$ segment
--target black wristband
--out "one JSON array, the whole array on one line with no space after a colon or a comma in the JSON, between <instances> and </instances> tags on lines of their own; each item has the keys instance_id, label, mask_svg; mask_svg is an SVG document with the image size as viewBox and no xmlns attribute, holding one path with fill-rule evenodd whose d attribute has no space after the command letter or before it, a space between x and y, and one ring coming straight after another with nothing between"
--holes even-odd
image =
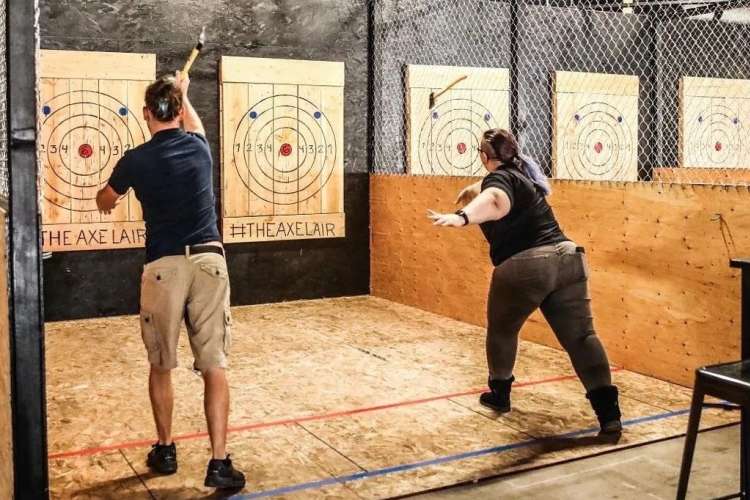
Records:
<instances>
[{"instance_id":1,"label":"black wristband","mask_svg":"<svg viewBox=\"0 0 750 500\"><path fill-rule=\"evenodd\" d=\"M456 210L455 214L461 216L464 220L464 225L469 225L469 220L467 215L464 211L464 210L461 209L457 211Z\"/></svg>"}]
</instances>

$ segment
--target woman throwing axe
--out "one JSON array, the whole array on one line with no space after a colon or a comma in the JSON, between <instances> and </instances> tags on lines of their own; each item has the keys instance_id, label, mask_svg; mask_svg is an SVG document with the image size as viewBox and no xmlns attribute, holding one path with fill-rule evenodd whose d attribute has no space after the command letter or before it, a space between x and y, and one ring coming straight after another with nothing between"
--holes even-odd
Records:
<instances>
[{"instance_id":1,"label":"woman throwing axe","mask_svg":"<svg viewBox=\"0 0 750 500\"><path fill-rule=\"evenodd\" d=\"M484 133L479 149L481 161L489 173L483 180L464 189L459 195L459 201L467 206L453 214L442 214L430 211L430 217L437 226L460 227L478 223L490 245L491 259L495 267L489 292L486 348L489 368L489 391L480 396L480 404L502 413L510 411L510 395L520 329L530 315L539 307L569 356L599 421L602 433L619 433L622 429L617 387L612 385L610 369L606 353L594 330L588 290L588 274L583 250L564 235L546 199L550 191L547 179L533 160L520 155L517 142L512 133L497 128Z\"/></svg>"}]
</instances>

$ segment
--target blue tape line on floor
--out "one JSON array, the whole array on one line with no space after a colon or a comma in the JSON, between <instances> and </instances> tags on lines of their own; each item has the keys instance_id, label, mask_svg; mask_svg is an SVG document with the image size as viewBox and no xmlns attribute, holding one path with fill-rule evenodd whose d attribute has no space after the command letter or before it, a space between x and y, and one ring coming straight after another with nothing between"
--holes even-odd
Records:
<instances>
[{"instance_id":1,"label":"blue tape line on floor","mask_svg":"<svg viewBox=\"0 0 750 500\"><path fill-rule=\"evenodd\" d=\"M527 447L539 442L538 438L519 442L441 457L433 459L366 471L282 487L270 490L232 496L230 500L248 500L283 495L305 490L314 489L335 485L340 485L345 483L437 465ZM689 413L689 408L665 413L637 418L623 421L625 427L684 415ZM598 427L590 428L559 435L552 436L549 438L569 438L598 432Z\"/></svg>"}]
</instances>

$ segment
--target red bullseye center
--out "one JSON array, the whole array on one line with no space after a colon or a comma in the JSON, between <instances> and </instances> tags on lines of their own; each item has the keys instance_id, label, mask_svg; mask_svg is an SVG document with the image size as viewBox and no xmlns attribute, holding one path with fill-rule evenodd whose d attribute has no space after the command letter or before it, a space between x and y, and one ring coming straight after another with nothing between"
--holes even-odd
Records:
<instances>
[{"instance_id":1,"label":"red bullseye center","mask_svg":"<svg viewBox=\"0 0 750 500\"><path fill-rule=\"evenodd\" d=\"M93 149L91 145L87 144L83 144L79 147L78 151L79 155L83 158L86 159L92 156L93 152Z\"/></svg>"},{"instance_id":2,"label":"red bullseye center","mask_svg":"<svg viewBox=\"0 0 750 500\"><path fill-rule=\"evenodd\" d=\"M597 154L599 154L601 153L603 149L603 145L601 142L597 142L594 146L594 150L595 150Z\"/></svg>"},{"instance_id":3,"label":"red bullseye center","mask_svg":"<svg viewBox=\"0 0 750 500\"><path fill-rule=\"evenodd\" d=\"M460 154L464 154L467 150L467 146L466 144L462 142L457 145L457 149L459 153Z\"/></svg>"},{"instance_id":4,"label":"red bullseye center","mask_svg":"<svg viewBox=\"0 0 750 500\"><path fill-rule=\"evenodd\" d=\"M722 143L717 141L714 147L717 152L720 152L722 149Z\"/></svg>"},{"instance_id":5,"label":"red bullseye center","mask_svg":"<svg viewBox=\"0 0 750 500\"><path fill-rule=\"evenodd\" d=\"M279 153L283 156L287 157L291 155L292 153L292 147L289 143L284 143L281 147Z\"/></svg>"}]
</instances>

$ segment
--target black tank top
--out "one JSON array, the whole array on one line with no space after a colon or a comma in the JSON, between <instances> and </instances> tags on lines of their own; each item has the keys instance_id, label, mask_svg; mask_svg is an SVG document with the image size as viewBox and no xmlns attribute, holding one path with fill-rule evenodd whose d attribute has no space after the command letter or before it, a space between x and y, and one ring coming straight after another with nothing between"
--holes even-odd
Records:
<instances>
[{"instance_id":1,"label":"black tank top","mask_svg":"<svg viewBox=\"0 0 750 500\"><path fill-rule=\"evenodd\" d=\"M531 182L527 176L515 167L503 167L487 175L482 183L482 191L492 187L500 189L507 194L511 202L510 212L500 220L482 223L480 227L490 245L490 253L493 265L497 266L510 257L522 251L532 248L559 243L568 240L562 231L551 208L541 190Z\"/></svg>"}]
</instances>

